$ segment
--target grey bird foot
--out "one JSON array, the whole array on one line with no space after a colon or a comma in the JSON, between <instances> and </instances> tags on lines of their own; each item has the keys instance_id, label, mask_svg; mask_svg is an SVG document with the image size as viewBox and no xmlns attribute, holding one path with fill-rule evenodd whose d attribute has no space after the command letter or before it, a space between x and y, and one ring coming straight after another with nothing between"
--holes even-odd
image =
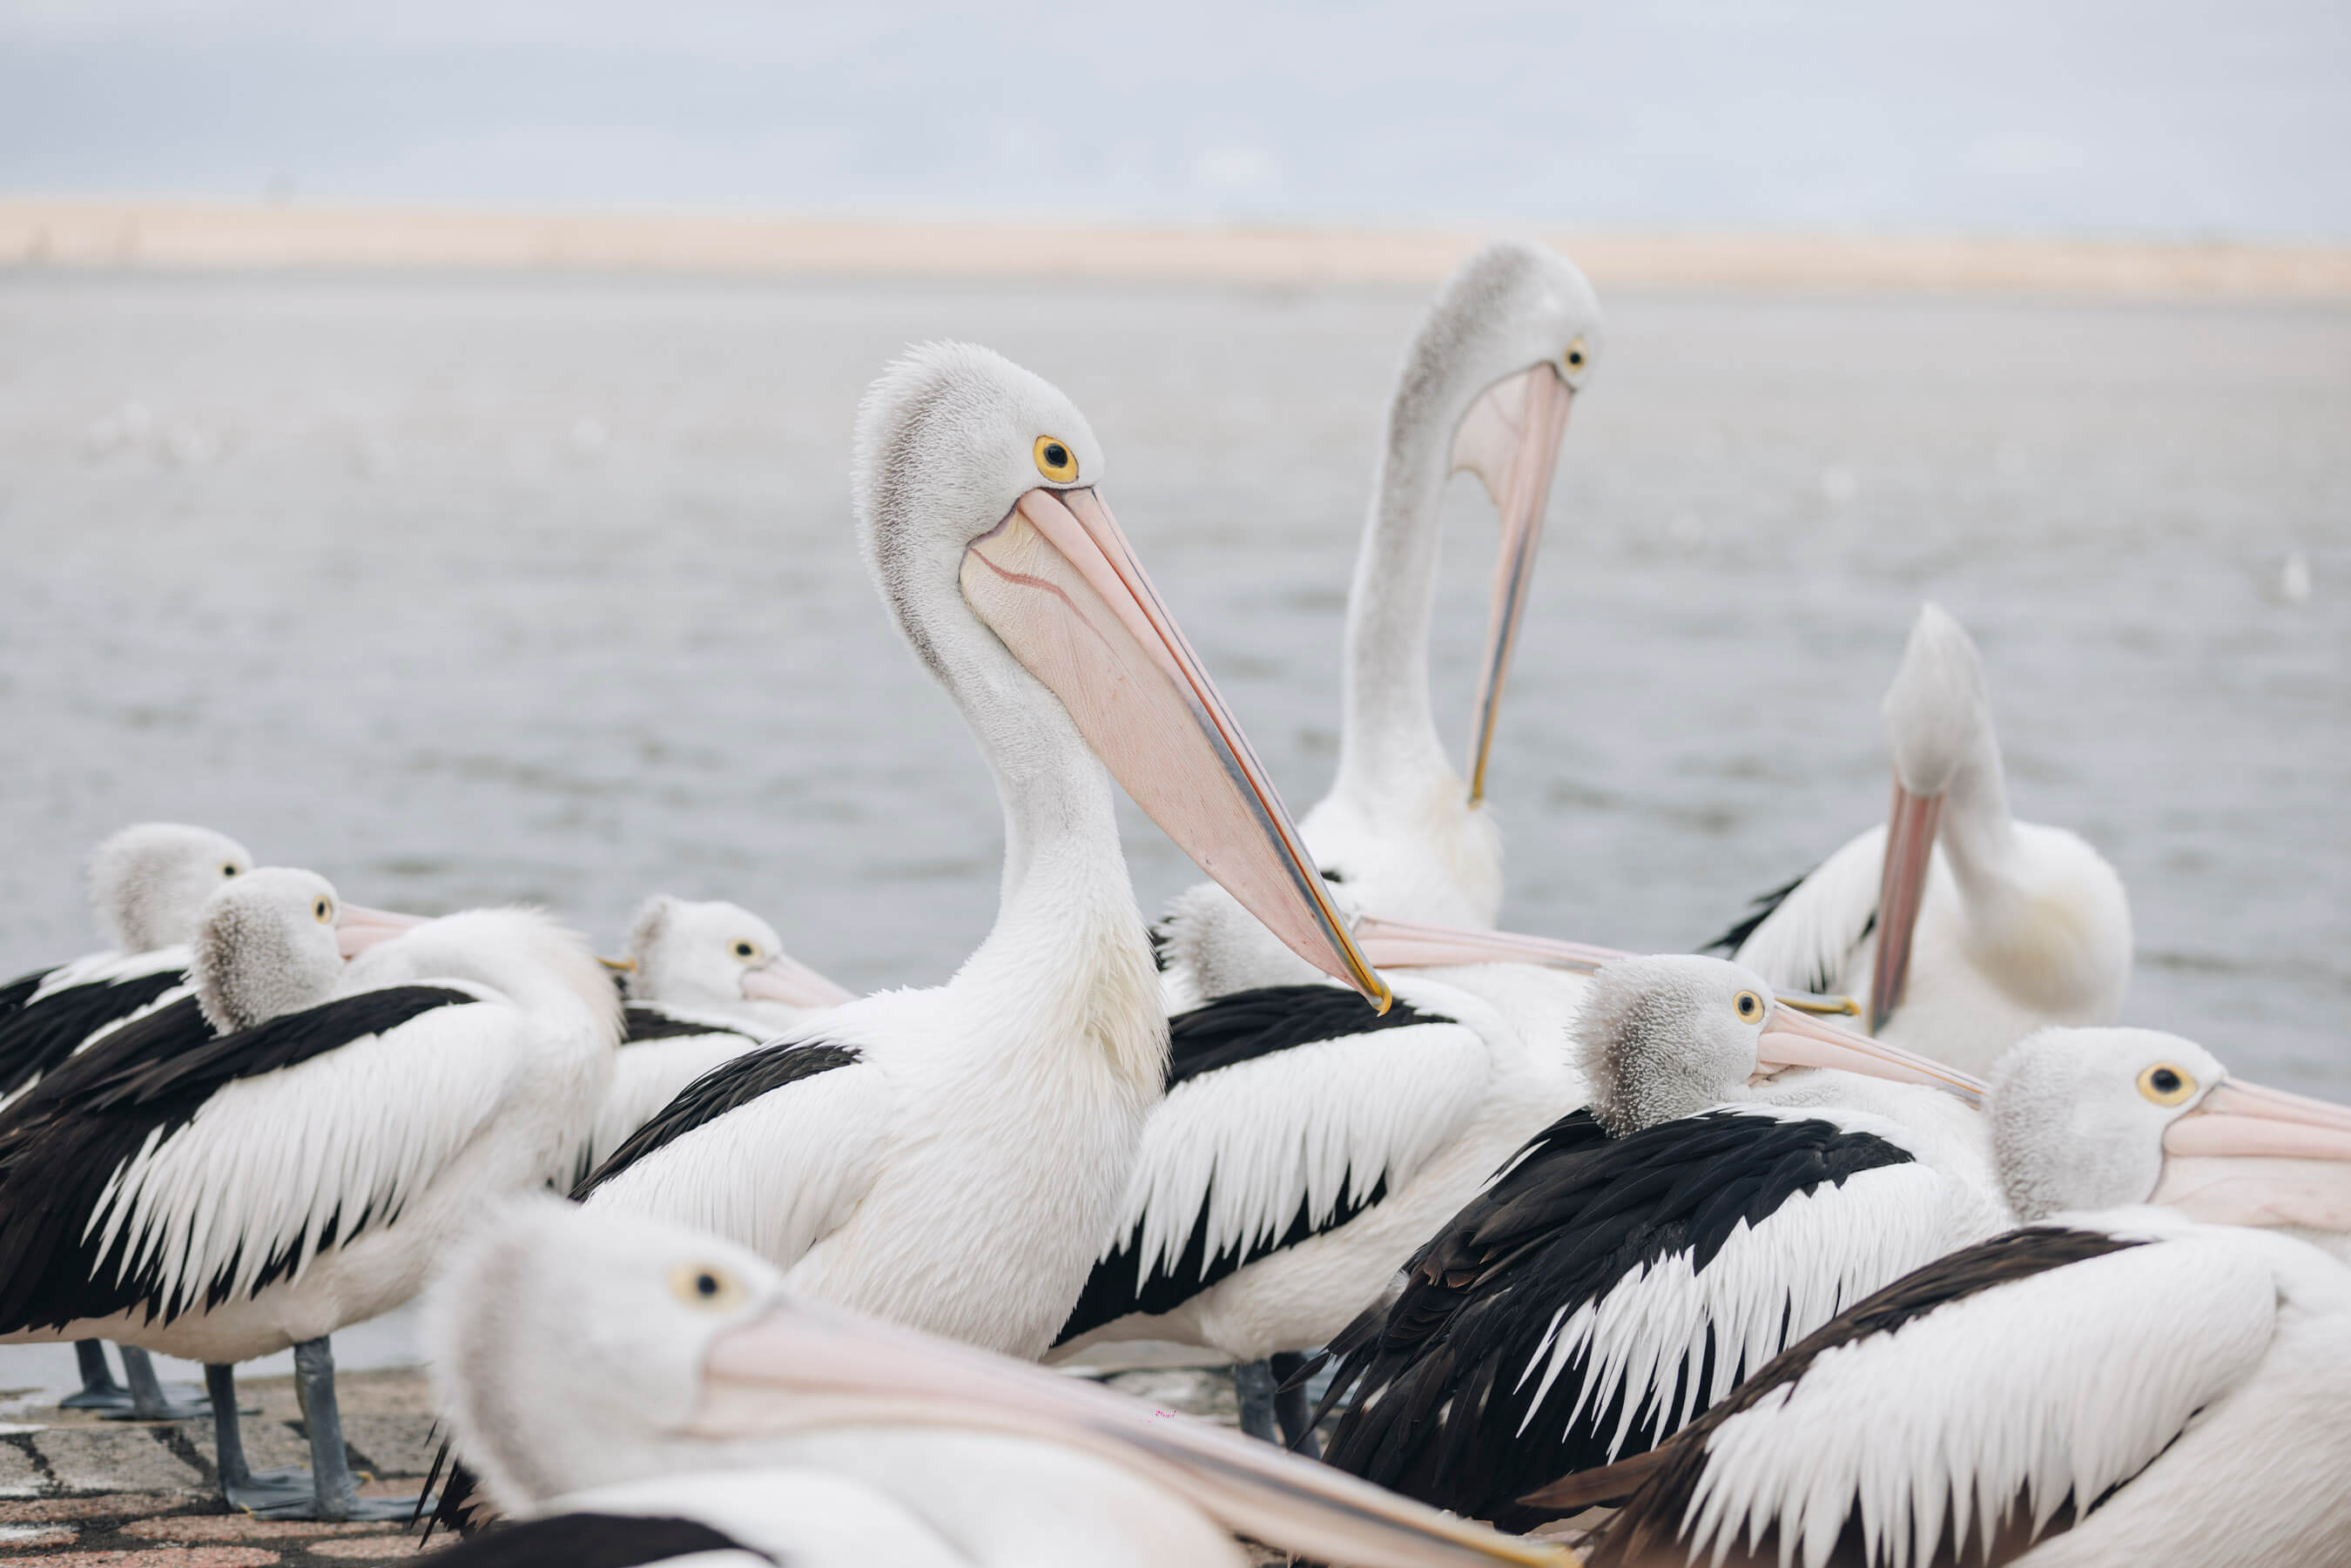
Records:
<instances>
[{"instance_id":1,"label":"grey bird foot","mask_svg":"<svg viewBox=\"0 0 2351 1568\"><path fill-rule=\"evenodd\" d=\"M231 1505L256 1518L286 1521L406 1521L417 1515L418 1497L362 1497L350 1492L327 1500L319 1497L312 1472L296 1467L250 1473L240 1480L224 1482L224 1493Z\"/></svg>"},{"instance_id":2,"label":"grey bird foot","mask_svg":"<svg viewBox=\"0 0 2351 1568\"><path fill-rule=\"evenodd\" d=\"M84 1341L74 1343L83 1388L59 1401L60 1408L103 1411L128 1408L132 1397L130 1391L115 1381L100 1341Z\"/></svg>"},{"instance_id":3,"label":"grey bird foot","mask_svg":"<svg viewBox=\"0 0 2351 1568\"><path fill-rule=\"evenodd\" d=\"M183 1385L165 1385L160 1382L148 1352L126 1343L119 1347L129 1385L128 1405L102 1411L101 1419L120 1421L172 1421L195 1418L210 1415L211 1404L197 1388Z\"/></svg>"}]
</instances>

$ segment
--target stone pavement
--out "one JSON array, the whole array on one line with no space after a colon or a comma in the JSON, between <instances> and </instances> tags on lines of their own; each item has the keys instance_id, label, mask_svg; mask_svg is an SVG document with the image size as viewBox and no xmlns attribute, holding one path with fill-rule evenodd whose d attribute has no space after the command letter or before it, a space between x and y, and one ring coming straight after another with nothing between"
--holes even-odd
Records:
<instances>
[{"instance_id":1,"label":"stone pavement","mask_svg":"<svg viewBox=\"0 0 2351 1568\"><path fill-rule=\"evenodd\" d=\"M0 1425L0 1565L37 1561L55 1568L314 1568L419 1555L413 1535L390 1525L273 1522L226 1513L214 1490L210 1422L115 1424L49 1406L17 1406ZM423 1377L414 1371L346 1372L338 1380L353 1469L371 1479L363 1490L381 1495L413 1494L432 1463L432 1421ZM242 1402L261 1412L244 1418L248 1461L257 1468L308 1464L308 1451L289 1378L239 1380ZM1229 1377L1221 1371L1155 1369L1120 1374L1106 1382L1140 1400L1234 1425L1238 1417ZM1287 1560L1259 1550L1257 1562L1276 1564Z\"/></svg>"}]
</instances>

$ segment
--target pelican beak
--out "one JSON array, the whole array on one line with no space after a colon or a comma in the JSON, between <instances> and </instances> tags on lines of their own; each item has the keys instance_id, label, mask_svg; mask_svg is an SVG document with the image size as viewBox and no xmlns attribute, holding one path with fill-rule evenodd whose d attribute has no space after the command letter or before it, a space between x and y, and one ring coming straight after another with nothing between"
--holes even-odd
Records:
<instances>
[{"instance_id":1,"label":"pelican beak","mask_svg":"<svg viewBox=\"0 0 2351 1568\"><path fill-rule=\"evenodd\" d=\"M1531 936L1392 920L1366 915L1355 922L1354 937L1374 966L1380 968L1453 967L1490 963L1520 963L1589 974L1609 962L1629 956L1623 951Z\"/></svg>"},{"instance_id":2,"label":"pelican beak","mask_svg":"<svg viewBox=\"0 0 2351 1568\"><path fill-rule=\"evenodd\" d=\"M599 956L597 959L598 963L615 974L624 974L635 972L638 963L632 958L615 959Z\"/></svg>"},{"instance_id":3,"label":"pelican beak","mask_svg":"<svg viewBox=\"0 0 2351 1568\"><path fill-rule=\"evenodd\" d=\"M1769 1071L1793 1067L1823 1067L1867 1075L1896 1082L1923 1084L1953 1092L1971 1105L1980 1108L1985 1092L1984 1082L1971 1075L1888 1043L1834 1025L1783 999L1775 1005L1758 1044L1759 1063Z\"/></svg>"},{"instance_id":4,"label":"pelican beak","mask_svg":"<svg viewBox=\"0 0 2351 1568\"><path fill-rule=\"evenodd\" d=\"M741 974L740 989L747 999L770 1000L799 1008L829 1008L854 999L855 994L786 954L778 953Z\"/></svg>"},{"instance_id":5,"label":"pelican beak","mask_svg":"<svg viewBox=\"0 0 2351 1568\"><path fill-rule=\"evenodd\" d=\"M2351 1231L2351 1108L2280 1092L2230 1078L2214 1086L2197 1107L2175 1120L2165 1131L2163 1174L2150 1200L2203 1221L2251 1226L2294 1226L2329 1231Z\"/></svg>"},{"instance_id":6,"label":"pelican beak","mask_svg":"<svg viewBox=\"0 0 2351 1568\"><path fill-rule=\"evenodd\" d=\"M1902 998L1916 925L1921 905L1944 797L1912 793L1896 779L1889 814L1876 925L1877 944L1872 980L1870 1015L1872 1030L1881 1030Z\"/></svg>"},{"instance_id":7,"label":"pelican beak","mask_svg":"<svg viewBox=\"0 0 2351 1568\"><path fill-rule=\"evenodd\" d=\"M347 960L424 922L425 917L385 911L346 903L341 904L336 924L339 950Z\"/></svg>"},{"instance_id":8,"label":"pelican beak","mask_svg":"<svg viewBox=\"0 0 2351 1568\"><path fill-rule=\"evenodd\" d=\"M1469 760L1469 800L1481 801L1501 694L1531 585L1554 470L1573 394L1556 368L1547 361L1496 382L1474 401L1457 431L1452 450L1452 472L1466 470L1477 474L1500 515L1501 531Z\"/></svg>"},{"instance_id":9,"label":"pelican beak","mask_svg":"<svg viewBox=\"0 0 2351 1568\"><path fill-rule=\"evenodd\" d=\"M716 1441L812 1433L825 1427L893 1426L999 1432L1052 1443L1121 1467L1188 1501L1226 1527L1310 1559L1372 1568L1458 1568L1500 1563L1570 1568L1578 1561L1563 1548L1508 1536L1416 1503L1270 1444L1134 1401L1084 1381L894 1327L788 1301L715 1339L706 1354L701 1401L684 1432Z\"/></svg>"},{"instance_id":10,"label":"pelican beak","mask_svg":"<svg viewBox=\"0 0 2351 1568\"><path fill-rule=\"evenodd\" d=\"M1239 727L1150 581L1112 516L1092 488L1059 491L1029 490L998 527L968 546L960 570L964 597L1019 662L1057 695L1093 751L1141 808L1211 877L1307 962L1353 987L1384 1012L1391 994L1348 931L1286 810Z\"/></svg>"}]
</instances>

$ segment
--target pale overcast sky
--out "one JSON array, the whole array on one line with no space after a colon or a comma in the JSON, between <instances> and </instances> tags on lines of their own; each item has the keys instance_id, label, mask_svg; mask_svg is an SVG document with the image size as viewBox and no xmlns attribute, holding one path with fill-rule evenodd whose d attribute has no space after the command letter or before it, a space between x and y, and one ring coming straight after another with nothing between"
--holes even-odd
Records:
<instances>
[{"instance_id":1,"label":"pale overcast sky","mask_svg":"<svg viewBox=\"0 0 2351 1568\"><path fill-rule=\"evenodd\" d=\"M319 0L7 0L0 5L0 190L450 202L1153 216L1814 226L2351 238L2351 4L2344 0L1830 0L1309 5L881 4L818 9L710 0L402 0L365 7Z\"/></svg>"}]
</instances>

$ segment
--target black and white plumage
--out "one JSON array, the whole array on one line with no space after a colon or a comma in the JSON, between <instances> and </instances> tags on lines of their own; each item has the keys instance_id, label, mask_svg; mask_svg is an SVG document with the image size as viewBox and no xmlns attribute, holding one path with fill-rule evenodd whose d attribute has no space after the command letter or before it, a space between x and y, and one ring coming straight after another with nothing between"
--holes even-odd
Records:
<instances>
[{"instance_id":1,"label":"black and white plumage","mask_svg":"<svg viewBox=\"0 0 2351 1568\"><path fill-rule=\"evenodd\" d=\"M860 414L852 483L866 559L902 632L961 708L995 773L1007 819L1006 871L998 918L987 937L946 986L862 997L805 1023L777 1044L853 1052L855 1059L747 1096L707 1095L693 1125L665 1114L659 1146L622 1151L594 1182L590 1206L693 1224L754 1249L806 1295L1026 1357L1043 1353L1076 1300L1130 1172L1144 1114L1162 1093L1166 1033L1154 970L1120 847L1106 768L1151 816L1314 962L1384 999L1386 993L1353 946L1239 730L1156 596L1095 489L1103 456L1080 411L1042 380L979 348L935 344L915 351L876 382Z\"/></svg>"},{"instance_id":2,"label":"black and white plumage","mask_svg":"<svg viewBox=\"0 0 2351 1568\"><path fill-rule=\"evenodd\" d=\"M2001 754L1978 653L1964 629L1933 603L1921 608L1883 708L1896 775L1890 821L1855 837L1808 874L1758 901L1757 908L1713 945L1782 988L1868 996L1876 1035L1979 1074L2011 1043L2043 1026L2106 1024L2117 1014L2129 973L2133 941L2127 898L2116 872L2085 841L2066 830L2017 821L2010 814Z\"/></svg>"},{"instance_id":3,"label":"black and white plumage","mask_svg":"<svg viewBox=\"0 0 2351 1568\"><path fill-rule=\"evenodd\" d=\"M1761 1080L1777 1059L1814 1060L1808 1039L1783 1044L1761 978L1717 959L1654 956L1604 967L1577 1033L1594 1102L1542 1131L1413 1257L1385 1299L1339 1336L1330 1403L1353 1394L1328 1455L1341 1468L1458 1512L1520 1528L1531 1521L1513 1500L1541 1480L1643 1449L1684 1424L1788 1342L1905 1270L2004 1223L1975 1111L1918 1084L1802 1070ZM1853 1054L1851 1066L1899 1080L1914 1077L1902 1059Z\"/></svg>"},{"instance_id":4,"label":"black and white plumage","mask_svg":"<svg viewBox=\"0 0 2351 1568\"><path fill-rule=\"evenodd\" d=\"M581 943L530 911L479 911L423 924L347 963L340 955L333 888L309 873L266 869L235 879L207 904L192 949L195 994L125 1027L50 1075L0 1117L0 1342L109 1337L208 1363L229 1495L241 1500L230 1364L294 1345L308 1379L314 1436L332 1423L325 1336L408 1299L454 1233L498 1194L569 1178L569 1155L606 1084L616 1030L617 998ZM349 1476L322 1469L293 1498L253 1489L267 1505L350 1514Z\"/></svg>"},{"instance_id":5,"label":"black and white plumage","mask_svg":"<svg viewBox=\"0 0 2351 1568\"><path fill-rule=\"evenodd\" d=\"M1476 1563L1569 1564L1563 1550L1468 1525L1238 1435L1005 1357L806 1302L787 1292L780 1271L716 1237L541 1199L518 1202L457 1248L426 1302L425 1340L437 1404L496 1507L523 1521L576 1511L654 1513L699 1521L749 1546L802 1534L793 1563L972 1563L989 1568L1211 1568L1246 1562L1229 1534L1237 1531L1313 1560L1382 1568L1468 1568ZM827 1555L865 1520L874 1526L869 1559ZM804 1509L760 1500L762 1484L797 1476ZM939 1555L893 1557L928 1536ZM485 1544L479 1562L503 1563Z\"/></svg>"},{"instance_id":6,"label":"black and white plumage","mask_svg":"<svg viewBox=\"0 0 2351 1568\"><path fill-rule=\"evenodd\" d=\"M1614 1501L1595 1560L1602 1563L1855 1563L1903 1568L1980 1562L2066 1568L2144 1561L2241 1565L2351 1561L2351 1523L2339 1504L2351 1451L2351 1271L2293 1231L2343 1248L2351 1210L2351 1111L2241 1084L2193 1043L2149 1031L2048 1030L2020 1045L1995 1072L1991 1103L2001 1176L2032 1224L1943 1258L1892 1284L1790 1348L1674 1440L1638 1458L1539 1489L1528 1506L1552 1514ZM2136 1207L2151 1196L2244 1224L2199 1221L2171 1207Z\"/></svg>"},{"instance_id":7,"label":"black and white plumage","mask_svg":"<svg viewBox=\"0 0 2351 1568\"><path fill-rule=\"evenodd\" d=\"M668 1104L684 1087L726 1061L793 1029L852 995L789 956L769 923L735 904L653 895L640 909L632 925L623 963L624 1027L611 1083L583 1151L578 1174L582 1177L605 1162L635 1130Z\"/></svg>"}]
</instances>

